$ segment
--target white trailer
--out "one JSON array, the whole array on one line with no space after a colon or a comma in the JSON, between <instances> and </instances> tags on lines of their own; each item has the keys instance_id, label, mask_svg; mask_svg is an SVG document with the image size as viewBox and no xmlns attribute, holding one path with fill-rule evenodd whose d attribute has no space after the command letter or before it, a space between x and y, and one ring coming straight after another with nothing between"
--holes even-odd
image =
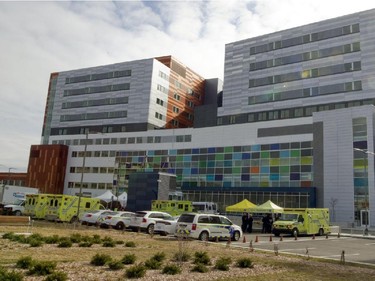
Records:
<instances>
[{"instance_id":1,"label":"white trailer","mask_svg":"<svg viewBox=\"0 0 375 281\"><path fill-rule=\"evenodd\" d=\"M5 185L0 185L0 213L10 215L22 215L24 211L24 206L26 198L26 194L36 194L40 191L36 188L19 186Z\"/></svg>"}]
</instances>

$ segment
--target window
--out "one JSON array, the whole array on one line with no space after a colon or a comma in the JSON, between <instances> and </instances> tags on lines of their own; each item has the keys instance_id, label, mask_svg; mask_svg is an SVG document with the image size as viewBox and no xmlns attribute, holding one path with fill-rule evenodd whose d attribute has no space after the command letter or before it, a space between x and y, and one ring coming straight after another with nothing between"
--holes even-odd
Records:
<instances>
[{"instance_id":1,"label":"window","mask_svg":"<svg viewBox=\"0 0 375 281\"><path fill-rule=\"evenodd\" d=\"M173 106L172 110L173 110L174 113L179 113L180 109L177 107Z\"/></svg>"}]
</instances>

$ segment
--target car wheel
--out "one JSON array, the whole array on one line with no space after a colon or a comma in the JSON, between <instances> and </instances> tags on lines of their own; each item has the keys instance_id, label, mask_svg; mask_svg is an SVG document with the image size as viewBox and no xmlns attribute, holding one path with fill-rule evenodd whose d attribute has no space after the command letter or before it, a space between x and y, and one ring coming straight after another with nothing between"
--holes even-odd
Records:
<instances>
[{"instance_id":1,"label":"car wheel","mask_svg":"<svg viewBox=\"0 0 375 281\"><path fill-rule=\"evenodd\" d=\"M204 241L208 241L209 235L207 231L202 231L204 232L200 233L199 238L199 240Z\"/></svg>"},{"instance_id":2,"label":"car wheel","mask_svg":"<svg viewBox=\"0 0 375 281\"><path fill-rule=\"evenodd\" d=\"M147 233L149 234L153 234L154 232L154 224L150 224L147 228Z\"/></svg>"},{"instance_id":3,"label":"car wheel","mask_svg":"<svg viewBox=\"0 0 375 281\"><path fill-rule=\"evenodd\" d=\"M292 235L293 237L297 237L299 234L299 232L297 228L294 228L292 231Z\"/></svg>"},{"instance_id":4,"label":"car wheel","mask_svg":"<svg viewBox=\"0 0 375 281\"><path fill-rule=\"evenodd\" d=\"M324 231L321 227L319 230L319 234L318 232L319 236L323 236L324 235Z\"/></svg>"},{"instance_id":5,"label":"car wheel","mask_svg":"<svg viewBox=\"0 0 375 281\"><path fill-rule=\"evenodd\" d=\"M18 210L14 212L14 215L17 216L21 216L21 211Z\"/></svg>"},{"instance_id":6,"label":"car wheel","mask_svg":"<svg viewBox=\"0 0 375 281\"><path fill-rule=\"evenodd\" d=\"M119 230L123 230L125 227L124 223L122 222L120 222L116 224L115 228Z\"/></svg>"},{"instance_id":7,"label":"car wheel","mask_svg":"<svg viewBox=\"0 0 375 281\"><path fill-rule=\"evenodd\" d=\"M239 241L240 237L240 232L239 231L235 231L233 234L233 238L232 236L233 241Z\"/></svg>"}]
</instances>

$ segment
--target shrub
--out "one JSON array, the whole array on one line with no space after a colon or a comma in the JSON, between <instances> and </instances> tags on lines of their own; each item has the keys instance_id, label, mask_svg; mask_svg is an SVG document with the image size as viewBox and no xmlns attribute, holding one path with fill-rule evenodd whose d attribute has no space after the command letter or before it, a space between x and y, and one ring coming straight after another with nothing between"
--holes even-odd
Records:
<instances>
[{"instance_id":1,"label":"shrub","mask_svg":"<svg viewBox=\"0 0 375 281\"><path fill-rule=\"evenodd\" d=\"M31 267L29 269L29 274L34 275L42 275L42 276L51 274L52 273L53 273L56 267L56 262L48 261L35 261Z\"/></svg>"},{"instance_id":2,"label":"shrub","mask_svg":"<svg viewBox=\"0 0 375 281\"><path fill-rule=\"evenodd\" d=\"M242 258L238 260L237 261L237 266L241 268L252 268L253 266L252 262L250 258Z\"/></svg>"},{"instance_id":3,"label":"shrub","mask_svg":"<svg viewBox=\"0 0 375 281\"><path fill-rule=\"evenodd\" d=\"M136 247L136 246L135 242L131 241L129 241L125 243L125 247Z\"/></svg>"},{"instance_id":4,"label":"shrub","mask_svg":"<svg viewBox=\"0 0 375 281\"><path fill-rule=\"evenodd\" d=\"M97 266L102 266L111 261L112 259L109 255L105 254L98 254L94 255L90 262L90 264Z\"/></svg>"},{"instance_id":5,"label":"shrub","mask_svg":"<svg viewBox=\"0 0 375 281\"><path fill-rule=\"evenodd\" d=\"M215 264L215 269L221 270L223 271L227 271L229 270L229 266L231 262L231 258L227 257L222 257L218 259Z\"/></svg>"},{"instance_id":6,"label":"shrub","mask_svg":"<svg viewBox=\"0 0 375 281\"><path fill-rule=\"evenodd\" d=\"M197 272L204 273L208 272L208 270L209 270L207 266L201 263L199 263L195 265L192 269L193 272Z\"/></svg>"},{"instance_id":7,"label":"shrub","mask_svg":"<svg viewBox=\"0 0 375 281\"><path fill-rule=\"evenodd\" d=\"M125 243L123 240L118 240L115 242L117 245L121 245Z\"/></svg>"},{"instance_id":8,"label":"shrub","mask_svg":"<svg viewBox=\"0 0 375 281\"><path fill-rule=\"evenodd\" d=\"M9 281L22 281L23 279L23 274L19 272L13 271L8 271L1 267L0 268L0 280Z\"/></svg>"},{"instance_id":9,"label":"shrub","mask_svg":"<svg viewBox=\"0 0 375 281\"><path fill-rule=\"evenodd\" d=\"M80 243L82 240L82 235L78 233L74 233L69 236L71 237L69 237L72 243Z\"/></svg>"},{"instance_id":10,"label":"shrub","mask_svg":"<svg viewBox=\"0 0 375 281\"><path fill-rule=\"evenodd\" d=\"M94 244L101 244L102 242L102 240L98 234L94 234L92 238L91 237L91 242Z\"/></svg>"},{"instance_id":11,"label":"shrub","mask_svg":"<svg viewBox=\"0 0 375 281\"><path fill-rule=\"evenodd\" d=\"M45 281L64 281L68 280L68 277L66 273L61 271L57 271L52 273L46 277Z\"/></svg>"},{"instance_id":12,"label":"shrub","mask_svg":"<svg viewBox=\"0 0 375 281\"><path fill-rule=\"evenodd\" d=\"M88 241L84 241L79 243L79 247L91 247L92 245L92 243Z\"/></svg>"},{"instance_id":13,"label":"shrub","mask_svg":"<svg viewBox=\"0 0 375 281\"><path fill-rule=\"evenodd\" d=\"M30 239L34 239L43 241L44 239L44 238L41 234L37 233L35 233L31 234L28 238Z\"/></svg>"},{"instance_id":14,"label":"shrub","mask_svg":"<svg viewBox=\"0 0 375 281\"><path fill-rule=\"evenodd\" d=\"M103 240L102 246L105 247L115 247L116 245L115 241L113 240Z\"/></svg>"},{"instance_id":15,"label":"shrub","mask_svg":"<svg viewBox=\"0 0 375 281\"><path fill-rule=\"evenodd\" d=\"M197 251L199 252L195 252L194 257L195 255L194 259L194 263L196 264L200 263L206 265L212 264L211 263L210 259L209 257L207 253L208 252L201 252Z\"/></svg>"},{"instance_id":16,"label":"shrub","mask_svg":"<svg viewBox=\"0 0 375 281\"><path fill-rule=\"evenodd\" d=\"M21 257L21 258L17 260L16 265L17 268L26 269L27 269L32 266L33 262L32 257L30 256L24 256L26 257Z\"/></svg>"},{"instance_id":17,"label":"shrub","mask_svg":"<svg viewBox=\"0 0 375 281\"><path fill-rule=\"evenodd\" d=\"M124 256L121 260L122 263L125 264L134 264L135 260L136 260L136 256L133 254L128 254Z\"/></svg>"},{"instance_id":18,"label":"shrub","mask_svg":"<svg viewBox=\"0 0 375 281\"><path fill-rule=\"evenodd\" d=\"M85 235L81 237L81 242L91 242L93 238L87 235Z\"/></svg>"},{"instance_id":19,"label":"shrub","mask_svg":"<svg viewBox=\"0 0 375 281\"><path fill-rule=\"evenodd\" d=\"M43 241L38 239L29 239L28 242L31 247L40 247L43 243Z\"/></svg>"},{"instance_id":20,"label":"shrub","mask_svg":"<svg viewBox=\"0 0 375 281\"><path fill-rule=\"evenodd\" d=\"M178 265L172 264L168 265L167 265L163 268L162 273L165 274L173 275L181 273L181 269Z\"/></svg>"},{"instance_id":21,"label":"shrub","mask_svg":"<svg viewBox=\"0 0 375 281\"><path fill-rule=\"evenodd\" d=\"M135 265L128 268L125 273L125 277L131 279L136 278L140 278L144 276L146 272L146 267L144 265L140 264L136 265Z\"/></svg>"},{"instance_id":22,"label":"shrub","mask_svg":"<svg viewBox=\"0 0 375 281\"><path fill-rule=\"evenodd\" d=\"M152 258L151 258L145 261L145 267L149 269L160 269L162 264L161 262L156 260Z\"/></svg>"},{"instance_id":23,"label":"shrub","mask_svg":"<svg viewBox=\"0 0 375 281\"><path fill-rule=\"evenodd\" d=\"M179 262L186 262L190 260L191 256L189 253L185 252L178 252L174 254L174 256L173 260Z\"/></svg>"},{"instance_id":24,"label":"shrub","mask_svg":"<svg viewBox=\"0 0 375 281\"><path fill-rule=\"evenodd\" d=\"M121 260L117 261L110 261L108 264L109 268L112 270L119 270L123 268L124 266L124 265Z\"/></svg>"},{"instance_id":25,"label":"shrub","mask_svg":"<svg viewBox=\"0 0 375 281\"><path fill-rule=\"evenodd\" d=\"M13 232L6 232L8 233L4 233L2 237L3 239L7 239L11 240L17 235Z\"/></svg>"},{"instance_id":26,"label":"shrub","mask_svg":"<svg viewBox=\"0 0 375 281\"><path fill-rule=\"evenodd\" d=\"M159 252L155 254L151 259L153 259L159 262L161 262L166 258L166 254L163 252Z\"/></svg>"},{"instance_id":27,"label":"shrub","mask_svg":"<svg viewBox=\"0 0 375 281\"><path fill-rule=\"evenodd\" d=\"M60 240L58 246L58 247L63 248L67 248L72 247L72 240L71 242L70 238L65 237L61 239Z\"/></svg>"},{"instance_id":28,"label":"shrub","mask_svg":"<svg viewBox=\"0 0 375 281\"><path fill-rule=\"evenodd\" d=\"M44 237L43 241L47 244L57 244L60 240L59 236L57 235L54 235L50 236Z\"/></svg>"}]
</instances>

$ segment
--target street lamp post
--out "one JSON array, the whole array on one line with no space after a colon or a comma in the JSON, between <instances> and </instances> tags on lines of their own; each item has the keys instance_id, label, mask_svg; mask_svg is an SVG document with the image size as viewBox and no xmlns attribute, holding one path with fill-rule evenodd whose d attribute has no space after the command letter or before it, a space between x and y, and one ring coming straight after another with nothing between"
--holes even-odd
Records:
<instances>
[{"instance_id":1,"label":"street lamp post","mask_svg":"<svg viewBox=\"0 0 375 281\"><path fill-rule=\"evenodd\" d=\"M368 235L368 231L369 215L369 186L367 183L366 198L366 223L364 233L364 235ZM375 153L364 149L354 148L355 151L358 151L363 153L364 169L364 177L366 176L367 172L366 158L365 156L369 154L371 155L375 155ZM367 182L368 184L368 180L367 179ZM368 176L366 177L368 178Z\"/></svg>"},{"instance_id":2,"label":"street lamp post","mask_svg":"<svg viewBox=\"0 0 375 281\"><path fill-rule=\"evenodd\" d=\"M78 201L77 216L77 221L79 220L80 208L82 194L83 182L84 172L85 168L86 156L88 141L89 130L86 130L85 136L86 135L85 139L84 150L82 166L81 176L80 181L80 185L78 197Z\"/></svg>"}]
</instances>

